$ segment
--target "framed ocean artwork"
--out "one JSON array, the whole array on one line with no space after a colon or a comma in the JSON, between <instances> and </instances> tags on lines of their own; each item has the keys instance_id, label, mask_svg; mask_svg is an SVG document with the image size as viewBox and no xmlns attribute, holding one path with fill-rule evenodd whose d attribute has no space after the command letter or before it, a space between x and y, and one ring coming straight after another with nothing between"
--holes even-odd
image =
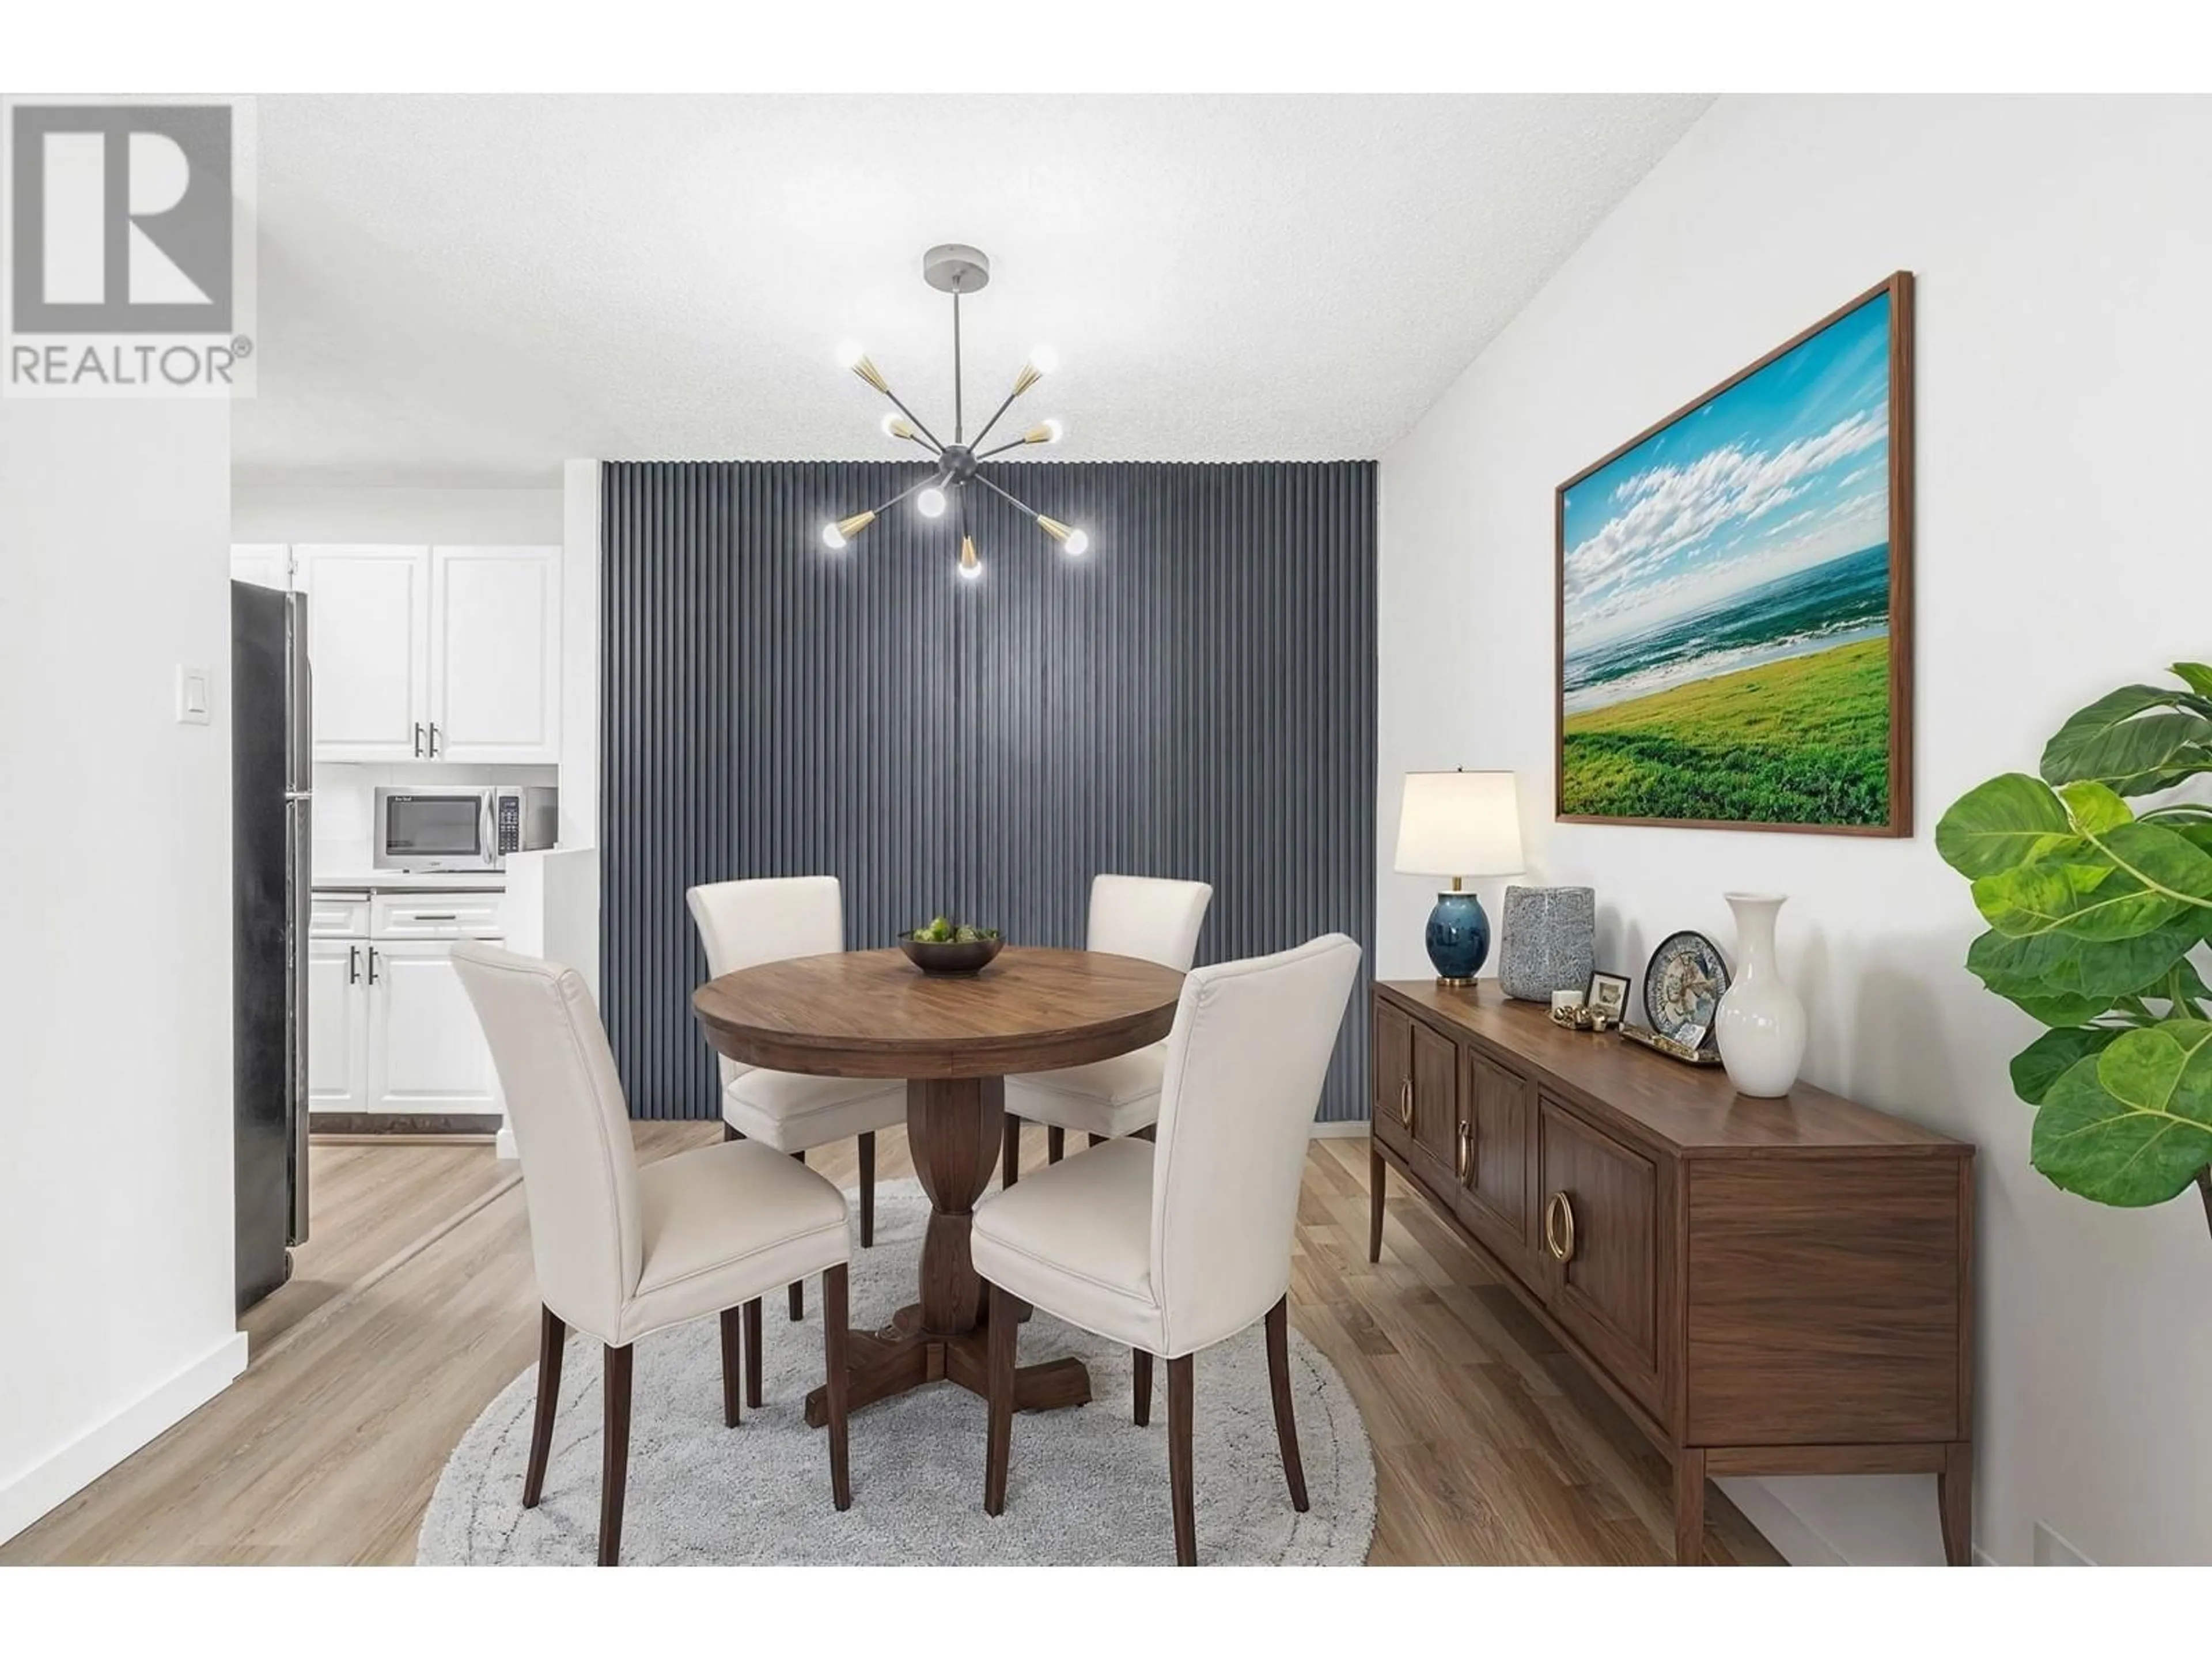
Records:
<instances>
[{"instance_id":1,"label":"framed ocean artwork","mask_svg":"<svg viewBox=\"0 0 2212 1659\"><path fill-rule=\"evenodd\" d=\"M1565 821L1904 836L1911 834L1911 274L1899 271L1558 487L1556 506L1558 570L1558 817Z\"/></svg>"}]
</instances>

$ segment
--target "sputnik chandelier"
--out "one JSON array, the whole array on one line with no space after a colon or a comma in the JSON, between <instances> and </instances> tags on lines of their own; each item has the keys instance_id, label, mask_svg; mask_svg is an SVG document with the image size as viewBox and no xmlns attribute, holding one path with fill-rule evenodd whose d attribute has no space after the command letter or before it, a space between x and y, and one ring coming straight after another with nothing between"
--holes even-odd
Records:
<instances>
[{"instance_id":1,"label":"sputnik chandelier","mask_svg":"<svg viewBox=\"0 0 2212 1659\"><path fill-rule=\"evenodd\" d=\"M941 441L897 395L858 342L840 345L836 361L896 407L883 415L880 428L888 437L920 447L931 456L930 470L912 484L883 503L823 526L821 541L832 551L841 550L883 513L910 498L924 518L939 519L974 484L989 489L1034 521L1070 556L1081 556L1090 545L1086 532L1034 510L981 470L982 463L1023 446L1058 442L1063 432L1061 422L1045 418L1017 436L986 450L981 446L1016 400L1058 366L1049 347L1034 347L1003 401L971 440L965 434L960 312L962 296L981 289L989 281L988 257L973 246L950 243L932 248L923 257L923 278L930 286L952 296L954 434L950 445ZM972 537L963 531L957 568L961 577L974 580L983 571Z\"/></svg>"}]
</instances>

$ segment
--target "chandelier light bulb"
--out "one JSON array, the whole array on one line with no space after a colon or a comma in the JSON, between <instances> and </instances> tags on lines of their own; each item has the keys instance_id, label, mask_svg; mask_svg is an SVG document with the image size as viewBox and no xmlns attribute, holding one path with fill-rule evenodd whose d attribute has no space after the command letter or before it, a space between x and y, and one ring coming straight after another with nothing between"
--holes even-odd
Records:
<instances>
[{"instance_id":1,"label":"chandelier light bulb","mask_svg":"<svg viewBox=\"0 0 2212 1659\"><path fill-rule=\"evenodd\" d=\"M848 337L839 342L835 349L835 361L839 368L849 371L856 368L866 356L864 346L859 340Z\"/></svg>"},{"instance_id":2,"label":"chandelier light bulb","mask_svg":"<svg viewBox=\"0 0 2212 1659\"><path fill-rule=\"evenodd\" d=\"M933 485L921 490L916 498L916 507L920 513L927 518L934 519L940 517L946 511L947 497L942 489Z\"/></svg>"},{"instance_id":3,"label":"chandelier light bulb","mask_svg":"<svg viewBox=\"0 0 2212 1659\"><path fill-rule=\"evenodd\" d=\"M895 440L904 441L914 439L916 430L907 419L895 411L885 411L880 421L880 428L886 436Z\"/></svg>"},{"instance_id":4,"label":"chandelier light bulb","mask_svg":"<svg viewBox=\"0 0 2212 1659\"><path fill-rule=\"evenodd\" d=\"M982 566L978 557L971 538L963 537L958 564L958 571L961 577L971 580L979 578L982 572Z\"/></svg>"},{"instance_id":5,"label":"chandelier light bulb","mask_svg":"<svg viewBox=\"0 0 2212 1659\"><path fill-rule=\"evenodd\" d=\"M1060 365L1060 358L1056 349L1048 344L1038 344L1031 349L1028 356L1028 363L1040 377L1055 373Z\"/></svg>"},{"instance_id":6,"label":"chandelier light bulb","mask_svg":"<svg viewBox=\"0 0 2212 1659\"><path fill-rule=\"evenodd\" d=\"M1071 530L1062 544L1066 553L1073 556L1079 556L1086 551L1090 544L1090 539L1086 532L1079 528Z\"/></svg>"},{"instance_id":7,"label":"chandelier light bulb","mask_svg":"<svg viewBox=\"0 0 2212 1659\"><path fill-rule=\"evenodd\" d=\"M1060 442L1064 434L1064 424L1056 418L1048 418L1030 428L1024 436L1024 441L1030 444L1051 444Z\"/></svg>"},{"instance_id":8,"label":"chandelier light bulb","mask_svg":"<svg viewBox=\"0 0 2212 1659\"><path fill-rule=\"evenodd\" d=\"M834 521L823 524L819 538L825 549L834 551L843 550L848 544L848 539Z\"/></svg>"}]
</instances>

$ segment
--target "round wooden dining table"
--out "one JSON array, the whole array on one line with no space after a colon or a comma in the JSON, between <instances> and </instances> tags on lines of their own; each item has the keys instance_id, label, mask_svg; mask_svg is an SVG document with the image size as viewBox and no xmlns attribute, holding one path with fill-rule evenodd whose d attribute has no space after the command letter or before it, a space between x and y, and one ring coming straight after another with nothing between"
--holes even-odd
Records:
<instances>
[{"instance_id":1,"label":"round wooden dining table","mask_svg":"<svg viewBox=\"0 0 2212 1659\"><path fill-rule=\"evenodd\" d=\"M694 992L694 1012L713 1048L733 1061L780 1071L906 1080L908 1135L914 1168L932 1206L921 1255L917 1299L881 1328L850 1333L848 1408L857 1409L935 1381L951 1381L980 1395L987 1392L986 1301L969 1251L973 1206L987 1188L1002 1144L1005 1076L1073 1066L1130 1051L1167 1036L1184 975L1149 961L1099 952L1009 946L976 975L925 975L896 949L825 955L768 963L714 979ZM1016 1409L1036 1410L1084 1404L1091 1397L1087 1368L1073 1358L1021 1367L1017 1374ZM808 1395L805 1420L816 1427L826 1421L826 1390Z\"/></svg>"}]
</instances>

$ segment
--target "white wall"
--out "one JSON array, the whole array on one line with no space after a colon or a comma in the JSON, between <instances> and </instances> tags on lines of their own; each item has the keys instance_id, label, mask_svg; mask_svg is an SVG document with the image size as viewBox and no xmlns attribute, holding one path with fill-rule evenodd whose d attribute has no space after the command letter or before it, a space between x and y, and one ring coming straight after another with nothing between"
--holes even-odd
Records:
<instances>
[{"instance_id":1,"label":"white wall","mask_svg":"<svg viewBox=\"0 0 2212 1659\"><path fill-rule=\"evenodd\" d=\"M2211 434L2212 333L2202 319L2212 237L2203 157L2212 149L2212 102L1724 98L1382 462L1379 965L1385 975L1420 975L1428 882L1390 874L1400 774L1417 767L1512 767L1522 779L1528 852L1538 879L1596 886L1601 966L1631 970L1669 929L1697 927L1733 947L1723 888L1783 890L1782 958L1813 1013L1808 1078L1979 1145L1978 1544L2000 1562L2027 1563L2038 1520L2098 1561L2212 1561L2212 1242L2194 1199L2148 1212L2107 1211L2057 1192L2027 1165L2031 1111L2009 1094L2005 1063L2037 1028L1981 989L1960 964L1978 924L1963 884L1936 860L1931 830L1945 805L1988 774L2033 765L2045 736L2077 705L2178 658L2212 656L2212 550L2191 516ZM1553 486L1898 267L1917 273L1917 836L1905 842L1553 824ZM1941 1559L1930 1480L1888 1478L1764 1483L1833 1550L1854 1562Z\"/></svg>"},{"instance_id":2,"label":"white wall","mask_svg":"<svg viewBox=\"0 0 2212 1659\"><path fill-rule=\"evenodd\" d=\"M305 485L248 474L234 482L231 539L241 543L386 542L486 544L551 544L562 534L562 491L555 489L399 488Z\"/></svg>"},{"instance_id":3,"label":"white wall","mask_svg":"<svg viewBox=\"0 0 2212 1659\"><path fill-rule=\"evenodd\" d=\"M0 1539L13 1534L228 1383L246 1359L234 1312L228 406L221 403L34 402L0 400L0 1010L6 1010L0 1041ZM204 726L174 723L173 669L181 662L214 673L214 720Z\"/></svg>"}]
</instances>

